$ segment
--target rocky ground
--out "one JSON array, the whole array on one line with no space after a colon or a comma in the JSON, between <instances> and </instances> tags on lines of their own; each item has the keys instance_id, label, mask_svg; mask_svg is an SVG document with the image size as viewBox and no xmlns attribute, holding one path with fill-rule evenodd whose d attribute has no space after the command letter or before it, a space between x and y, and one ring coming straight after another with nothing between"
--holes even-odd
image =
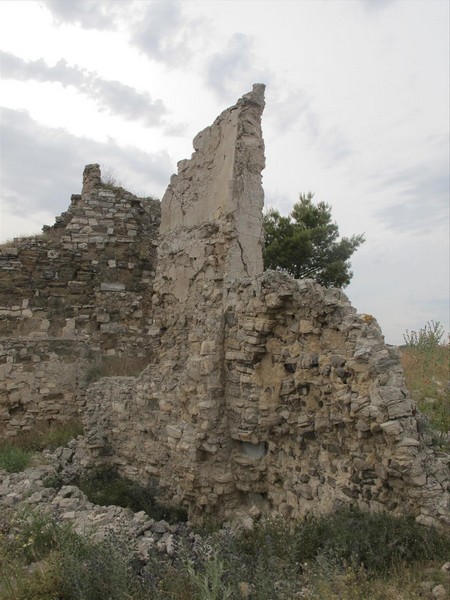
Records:
<instances>
[{"instance_id":1,"label":"rocky ground","mask_svg":"<svg viewBox=\"0 0 450 600\"><path fill-rule=\"evenodd\" d=\"M199 557L208 553L208 534L200 535L189 522L171 524L164 520L155 520L142 511L133 513L130 509L114 506L101 506L91 503L81 489L74 484L80 473L75 459L78 445L77 440L72 440L67 447L51 452L47 451L37 458L35 465L19 473L0 472L0 492L1 526L6 537L14 537L20 529L20 520L28 515L41 516L58 525L71 524L75 532L97 542L114 539L116 543L123 545L136 559L140 566L140 575L151 574L152 557L156 556L176 565L182 543L184 552L189 552L193 565ZM448 575L448 585L430 577L424 572L419 585L419 597L440 600L449 599L450 581L450 563L442 564L442 572ZM248 516L236 525L225 524L215 535L226 535L237 529L252 529L258 516ZM255 598L251 587L244 582L239 587L241 598ZM295 598L320 598L323 596L308 596L308 591L306 587Z\"/></svg>"}]
</instances>

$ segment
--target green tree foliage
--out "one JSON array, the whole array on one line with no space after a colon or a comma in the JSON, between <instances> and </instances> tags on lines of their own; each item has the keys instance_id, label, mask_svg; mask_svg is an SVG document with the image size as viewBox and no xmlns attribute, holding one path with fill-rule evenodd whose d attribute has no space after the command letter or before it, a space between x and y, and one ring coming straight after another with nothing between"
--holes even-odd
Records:
<instances>
[{"instance_id":1,"label":"green tree foliage","mask_svg":"<svg viewBox=\"0 0 450 600\"><path fill-rule=\"evenodd\" d=\"M343 288L349 284L353 274L350 270L350 257L364 241L364 235L354 235L350 238L338 239L339 235L338 225L332 221L331 206L323 202L313 203L313 193L300 194L299 201L293 207L290 216L281 216L277 210L271 209L264 215L263 220L265 235L264 264L266 269L282 270L287 272L297 279L304 278L316 279L322 286Z\"/></svg>"}]
</instances>

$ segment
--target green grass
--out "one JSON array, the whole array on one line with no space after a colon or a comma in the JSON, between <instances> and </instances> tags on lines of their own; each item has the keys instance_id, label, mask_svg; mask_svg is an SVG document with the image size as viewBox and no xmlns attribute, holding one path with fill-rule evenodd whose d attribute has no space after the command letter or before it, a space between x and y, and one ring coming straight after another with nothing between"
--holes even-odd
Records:
<instances>
[{"instance_id":1,"label":"green grass","mask_svg":"<svg viewBox=\"0 0 450 600\"><path fill-rule=\"evenodd\" d=\"M432 529L425 528L408 519L400 519L385 515L369 515L354 511L343 511L330 516L295 522L280 519L263 521L256 524L253 530L236 533L220 531L195 543L187 531L178 535L175 555L170 558L155 551L147 565L142 566L125 545L113 536L99 542L76 534L67 526L59 527L50 520L29 514L3 525L3 537L0 541L0 600L240 600L247 598L262 600L292 600L297 597L312 600L411 600L422 598L420 584L423 580L449 585L448 575L441 572L440 567L450 553L450 539Z\"/></svg>"},{"instance_id":2,"label":"green grass","mask_svg":"<svg viewBox=\"0 0 450 600\"><path fill-rule=\"evenodd\" d=\"M150 355L145 357L104 357L101 361L93 363L89 368L86 375L86 380L89 384L103 377L137 376L150 364L151 360Z\"/></svg>"},{"instance_id":3,"label":"green grass","mask_svg":"<svg viewBox=\"0 0 450 600\"><path fill-rule=\"evenodd\" d=\"M402 364L405 374L408 389L418 404L421 412L427 416L431 425L435 430L445 433L450 430L450 392L449 388L450 374L450 346L440 346L426 348L408 347L402 349Z\"/></svg>"},{"instance_id":4,"label":"green grass","mask_svg":"<svg viewBox=\"0 0 450 600\"><path fill-rule=\"evenodd\" d=\"M22 432L16 436L0 442L0 468L10 472L20 472L27 468L30 464L36 452L40 452L45 449L53 450L60 446L64 446L72 439L83 432L81 421L77 419L73 419L64 423L59 422L45 423L40 423L30 430Z\"/></svg>"},{"instance_id":5,"label":"green grass","mask_svg":"<svg viewBox=\"0 0 450 600\"><path fill-rule=\"evenodd\" d=\"M14 473L22 471L30 464L32 456L32 452L23 449L14 445L14 444L7 442L0 443L0 469L5 470L10 473Z\"/></svg>"},{"instance_id":6,"label":"green grass","mask_svg":"<svg viewBox=\"0 0 450 600\"><path fill-rule=\"evenodd\" d=\"M72 439L83 433L83 427L80 419L72 419L64 422L56 421L37 423L33 429L19 433L16 437L12 439L12 443L16 446L29 451L39 452L46 449L53 450L60 446L64 446Z\"/></svg>"},{"instance_id":7,"label":"green grass","mask_svg":"<svg viewBox=\"0 0 450 600\"><path fill-rule=\"evenodd\" d=\"M188 520L186 511L180 508L163 506L156 500L157 488L155 484L142 485L121 476L114 470L105 470L95 472L83 477L78 481L78 485L86 495L90 501L96 504L105 506L114 505L129 508L135 512L144 511L152 518L156 520L165 520L172 523Z\"/></svg>"},{"instance_id":8,"label":"green grass","mask_svg":"<svg viewBox=\"0 0 450 600\"><path fill-rule=\"evenodd\" d=\"M432 320L427 322L425 326L417 331L406 331L404 335L405 345L402 349L402 363L408 388L416 401L422 413L428 417L431 430L435 433L446 434L450 429L450 344L442 343L446 333L439 321ZM439 443L439 436L434 435L435 440Z\"/></svg>"}]
</instances>

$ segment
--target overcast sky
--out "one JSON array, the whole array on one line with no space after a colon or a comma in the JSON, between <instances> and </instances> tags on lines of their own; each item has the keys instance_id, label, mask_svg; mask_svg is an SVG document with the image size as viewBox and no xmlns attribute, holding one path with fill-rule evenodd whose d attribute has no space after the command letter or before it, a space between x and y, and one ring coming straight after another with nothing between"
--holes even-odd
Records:
<instances>
[{"instance_id":1,"label":"overcast sky","mask_svg":"<svg viewBox=\"0 0 450 600\"><path fill-rule=\"evenodd\" d=\"M162 196L178 161L191 156L193 136L258 82L266 83L266 108L263 120L267 165L262 177L267 204L287 214L300 193L313 191L317 200L329 202L342 235L365 233L367 241L352 258L354 277L346 292L358 311L375 315L389 343L402 343L404 330L417 330L433 318L449 329L449 5L446 0L244 0L198 1L66 0L0 1L0 6L1 114L1 240L36 233L68 207L71 193L80 193L83 165L97 161L134 194Z\"/></svg>"}]
</instances>

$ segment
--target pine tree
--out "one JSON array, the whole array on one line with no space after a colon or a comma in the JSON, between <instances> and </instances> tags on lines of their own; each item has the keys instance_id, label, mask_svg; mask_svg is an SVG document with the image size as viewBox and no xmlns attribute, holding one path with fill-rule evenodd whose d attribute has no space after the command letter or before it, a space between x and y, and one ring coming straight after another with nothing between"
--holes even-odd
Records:
<instances>
[{"instance_id":1,"label":"pine tree","mask_svg":"<svg viewBox=\"0 0 450 600\"><path fill-rule=\"evenodd\" d=\"M332 221L331 206L323 202L313 203L313 193L300 194L299 201L293 206L290 216L281 216L277 210L271 209L264 215L263 222L265 234L264 264L266 269L284 270L296 278L311 278L317 280L322 286L343 288L349 284L353 274L350 270L351 265L349 259L355 251L365 240L363 234L340 239L338 225Z\"/></svg>"}]
</instances>

